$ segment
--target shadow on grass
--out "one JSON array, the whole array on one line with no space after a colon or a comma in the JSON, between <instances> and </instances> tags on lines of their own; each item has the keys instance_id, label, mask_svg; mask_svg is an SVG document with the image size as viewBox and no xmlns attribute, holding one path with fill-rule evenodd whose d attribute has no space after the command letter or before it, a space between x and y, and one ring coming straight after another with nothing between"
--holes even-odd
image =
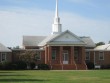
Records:
<instances>
[{"instance_id":1,"label":"shadow on grass","mask_svg":"<svg viewBox=\"0 0 110 83\"><path fill-rule=\"evenodd\" d=\"M15 73L13 72L6 72L2 71L4 72L0 72L1 73Z\"/></svg>"},{"instance_id":2,"label":"shadow on grass","mask_svg":"<svg viewBox=\"0 0 110 83\"><path fill-rule=\"evenodd\" d=\"M37 79L0 79L0 82L39 82L37 81L41 82L48 81L50 80Z\"/></svg>"},{"instance_id":3,"label":"shadow on grass","mask_svg":"<svg viewBox=\"0 0 110 83\"><path fill-rule=\"evenodd\" d=\"M5 76L28 76L26 75L0 75L0 77Z\"/></svg>"}]
</instances>

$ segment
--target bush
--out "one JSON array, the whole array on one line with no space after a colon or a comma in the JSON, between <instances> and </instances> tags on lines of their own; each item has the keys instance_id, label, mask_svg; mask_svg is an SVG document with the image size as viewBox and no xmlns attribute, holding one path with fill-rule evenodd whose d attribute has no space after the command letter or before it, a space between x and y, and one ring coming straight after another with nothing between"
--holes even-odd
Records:
<instances>
[{"instance_id":1,"label":"bush","mask_svg":"<svg viewBox=\"0 0 110 83\"><path fill-rule=\"evenodd\" d=\"M101 65L101 69L106 69L106 66L105 65Z\"/></svg>"},{"instance_id":2,"label":"bush","mask_svg":"<svg viewBox=\"0 0 110 83\"><path fill-rule=\"evenodd\" d=\"M11 64L13 63L9 62L5 62L7 61L1 63L1 69L4 70L11 70Z\"/></svg>"},{"instance_id":3,"label":"bush","mask_svg":"<svg viewBox=\"0 0 110 83\"><path fill-rule=\"evenodd\" d=\"M18 61L14 63L13 66L16 66L16 69L21 70L27 69L27 65L26 62L22 61Z\"/></svg>"},{"instance_id":4,"label":"bush","mask_svg":"<svg viewBox=\"0 0 110 83\"><path fill-rule=\"evenodd\" d=\"M11 70L17 70L17 64L12 63L11 66Z\"/></svg>"},{"instance_id":5,"label":"bush","mask_svg":"<svg viewBox=\"0 0 110 83\"><path fill-rule=\"evenodd\" d=\"M107 65L107 69L110 69L110 65Z\"/></svg>"},{"instance_id":6,"label":"bush","mask_svg":"<svg viewBox=\"0 0 110 83\"><path fill-rule=\"evenodd\" d=\"M86 66L87 64L88 69L94 69L94 63L92 62L86 62Z\"/></svg>"},{"instance_id":7,"label":"bush","mask_svg":"<svg viewBox=\"0 0 110 83\"><path fill-rule=\"evenodd\" d=\"M0 63L0 70L2 70L2 63Z\"/></svg>"},{"instance_id":8,"label":"bush","mask_svg":"<svg viewBox=\"0 0 110 83\"><path fill-rule=\"evenodd\" d=\"M49 70L50 69L48 65L46 64L38 64L38 69L41 70Z\"/></svg>"},{"instance_id":9,"label":"bush","mask_svg":"<svg viewBox=\"0 0 110 83\"><path fill-rule=\"evenodd\" d=\"M22 61L17 61L19 62L13 62L15 63L9 62L1 62L0 65L0 69L3 70L23 70L27 68L27 64L26 63Z\"/></svg>"},{"instance_id":10,"label":"bush","mask_svg":"<svg viewBox=\"0 0 110 83\"><path fill-rule=\"evenodd\" d=\"M110 69L110 65L101 65L101 69Z\"/></svg>"},{"instance_id":11,"label":"bush","mask_svg":"<svg viewBox=\"0 0 110 83\"><path fill-rule=\"evenodd\" d=\"M35 68L36 64L33 62L30 63L30 68L33 69Z\"/></svg>"}]
</instances>

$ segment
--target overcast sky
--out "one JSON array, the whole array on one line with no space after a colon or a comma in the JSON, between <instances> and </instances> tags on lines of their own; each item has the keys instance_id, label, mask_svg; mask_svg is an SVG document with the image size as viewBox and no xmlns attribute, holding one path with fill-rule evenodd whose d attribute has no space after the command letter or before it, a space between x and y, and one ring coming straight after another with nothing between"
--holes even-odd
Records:
<instances>
[{"instance_id":1,"label":"overcast sky","mask_svg":"<svg viewBox=\"0 0 110 83\"><path fill-rule=\"evenodd\" d=\"M56 1L54 0L0 0L0 43L1 43L8 47L19 46L23 45L22 44L22 38L24 35L33 36L37 36L43 35L43 36L47 35L47 36L51 34L53 20L54 16L55 8ZM96 42L102 41L107 43L110 39L110 0L59 0L59 15L61 19L62 27L63 31L67 30L67 29L79 36L89 36L94 40L92 41Z\"/></svg>"}]
</instances>

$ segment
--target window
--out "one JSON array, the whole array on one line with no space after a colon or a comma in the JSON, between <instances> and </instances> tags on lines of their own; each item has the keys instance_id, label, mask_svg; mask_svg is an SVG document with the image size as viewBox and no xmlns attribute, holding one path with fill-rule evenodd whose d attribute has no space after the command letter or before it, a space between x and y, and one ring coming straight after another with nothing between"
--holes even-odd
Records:
<instances>
[{"instance_id":1,"label":"window","mask_svg":"<svg viewBox=\"0 0 110 83\"><path fill-rule=\"evenodd\" d=\"M1 61L6 61L6 53L1 53Z\"/></svg>"},{"instance_id":2,"label":"window","mask_svg":"<svg viewBox=\"0 0 110 83\"><path fill-rule=\"evenodd\" d=\"M68 50L64 50L63 53L63 61L68 61L69 57L69 55Z\"/></svg>"},{"instance_id":3,"label":"window","mask_svg":"<svg viewBox=\"0 0 110 83\"><path fill-rule=\"evenodd\" d=\"M56 58L56 50L52 50L52 60L55 60Z\"/></svg>"},{"instance_id":4,"label":"window","mask_svg":"<svg viewBox=\"0 0 110 83\"><path fill-rule=\"evenodd\" d=\"M40 60L41 58L41 52L38 51L35 56L36 61L37 60Z\"/></svg>"},{"instance_id":5,"label":"window","mask_svg":"<svg viewBox=\"0 0 110 83\"><path fill-rule=\"evenodd\" d=\"M86 52L86 60L90 60L90 52Z\"/></svg>"},{"instance_id":6,"label":"window","mask_svg":"<svg viewBox=\"0 0 110 83\"><path fill-rule=\"evenodd\" d=\"M99 52L99 60L104 60L104 52Z\"/></svg>"},{"instance_id":7,"label":"window","mask_svg":"<svg viewBox=\"0 0 110 83\"><path fill-rule=\"evenodd\" d=\"M79 56L78 50L75 50L74 59L77 60L78 60L78 54Z\"/></svg>"}]
</instances>

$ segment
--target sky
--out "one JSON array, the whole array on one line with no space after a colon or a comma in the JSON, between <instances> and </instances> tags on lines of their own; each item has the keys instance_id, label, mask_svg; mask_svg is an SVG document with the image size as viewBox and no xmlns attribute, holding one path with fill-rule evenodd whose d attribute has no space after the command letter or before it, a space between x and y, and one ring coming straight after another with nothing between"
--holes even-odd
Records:
<instances>
[{"instance_id":1,"label":"sky","mask_svg":"<svg viewBox=\"0 0 110 83\"><path fill-rule=\"evenodd\" d=\"M23 36L47 36L51 34L52 30L52 25L55 13L56 0L0 0L0 43L4 44L5 46L10 47L22 46L22 44ZM88 36L92 38L95 43L102 41L103 42L108 43L108 41L110 41L110 18L110 0L59 0L59 18L60 16L63 31L68 30L69 30L78 36Z\"/></svg>"}]
</instances>

